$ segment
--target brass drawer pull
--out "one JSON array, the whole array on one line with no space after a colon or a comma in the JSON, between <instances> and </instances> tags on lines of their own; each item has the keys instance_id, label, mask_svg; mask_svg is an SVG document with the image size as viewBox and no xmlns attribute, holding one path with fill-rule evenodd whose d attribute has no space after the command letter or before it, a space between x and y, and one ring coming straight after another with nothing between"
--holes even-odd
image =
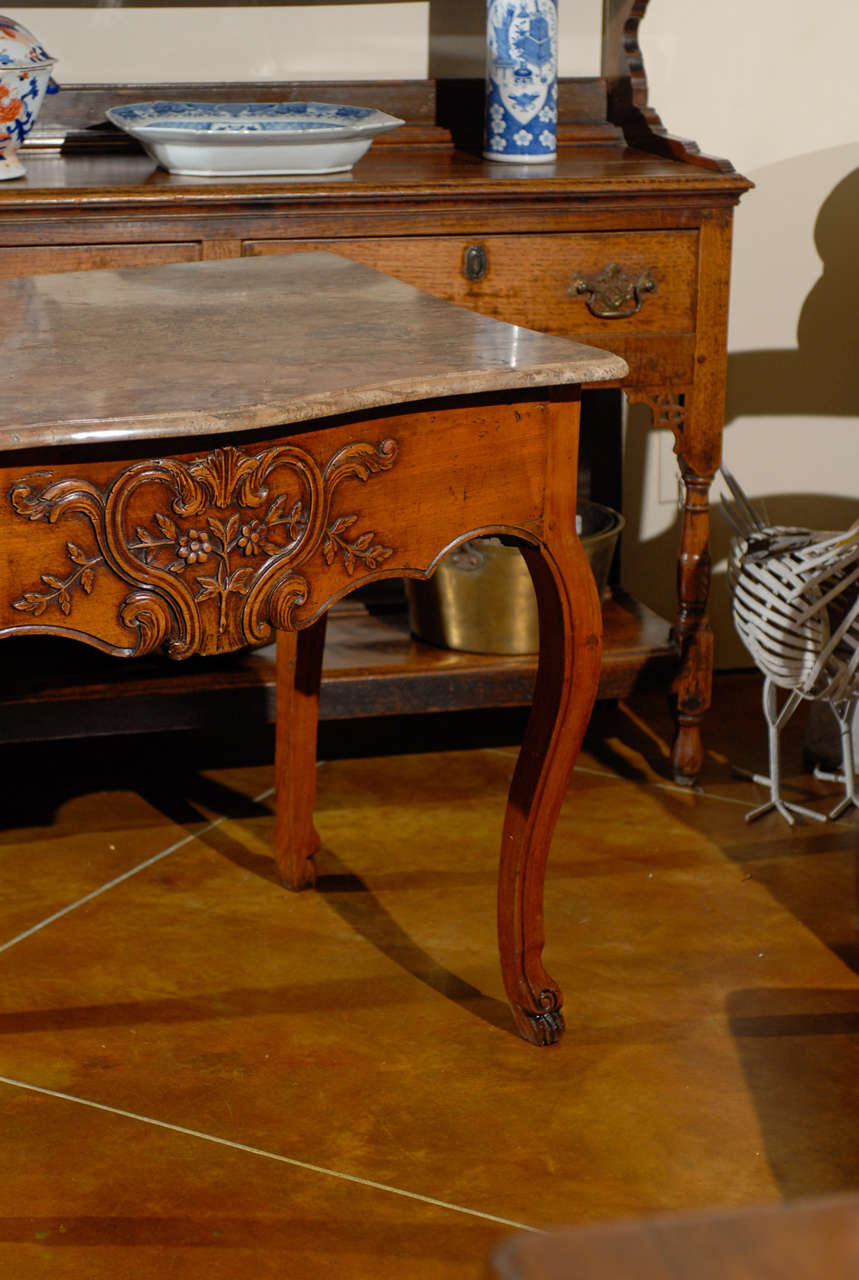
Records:
<instances>
[{"instance_id":1,"label":"brass drawer pull","mask_svg":"<svg viewBox=\"0 0 859 1280\"><path fill-rule=\"evenodd\" d=\"M481 280L486 274L488 267L488 261L486 249L482 244L471 244L464 249L462 268L463 274L468 281L475 282Z\"/></svg>"},{"instance_id":2,"label":"brass drawer pull","mask_svg":"<svg viewBox=\"0 0 859 1280\"><path fill-rule=\"evenodd\" d=\"M569 287L570 294L584 295L588 309L595 317L608 319L625 318L634 315L641 309L643 294L655 291L656 285L648 269L636 277L631 276L618 263L609 263L598 275L588 278L578 275L573 278Z\"/></svg>"}]
</instances>

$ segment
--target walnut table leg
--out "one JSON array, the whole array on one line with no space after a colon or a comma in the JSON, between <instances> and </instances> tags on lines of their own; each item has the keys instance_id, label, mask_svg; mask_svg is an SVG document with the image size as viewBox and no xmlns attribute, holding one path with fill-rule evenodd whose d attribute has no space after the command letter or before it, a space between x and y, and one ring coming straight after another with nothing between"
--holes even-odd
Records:
<instances>
[{"instance_id":1,"label":"walnut table leg","mask_svg":"<svg viewBox=\"0 0 859 1280\"><path fill-rule=\"evenodd\" d=\"M498 929L502 974L518 1029L524 1038L538 1045L555 1043L564 1029L561 991L543 968L543 884L552 833L596 696L601 656L601 612L594 582L579 541L571 536L551 537L547 545L523 550L537 593L541 642L538 673L532 709L511 786L503 834L499 874Z\"/></svg>"},{"instance_id":2,"label":"walnut table leg","mask_svg":"<svg viewBox=\"0 0 859 1280\"><path fill-rule=\"evenodd\" d=\"M316 787L316 753L320 678L327 618L325 613L316 623L302 631L278 631L275 769L276 792L273 852L286 887L294 891L312 885L316 879L312 858L321 843L313 822Z\"/></svg>"}]
</instances>

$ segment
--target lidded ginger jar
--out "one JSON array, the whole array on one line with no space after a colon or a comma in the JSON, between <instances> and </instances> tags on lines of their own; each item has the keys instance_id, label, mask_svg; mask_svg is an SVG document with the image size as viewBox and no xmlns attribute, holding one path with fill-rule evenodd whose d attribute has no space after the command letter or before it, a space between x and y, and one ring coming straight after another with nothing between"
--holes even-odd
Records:
<instances>
[{"instance_id":1,"label":"lidded ginger jar","mask_svg":"<svg viewBox=\"0 0 859 1280\"><path fill-rule=\"evenodd\" d=\"M17 155L17 149L36 121L46 92L55 87L50 80L50 74L55 62L31 33L14 19L0 15L0 180L23 176L25 170Z\"/></svg>"}]
</instances>

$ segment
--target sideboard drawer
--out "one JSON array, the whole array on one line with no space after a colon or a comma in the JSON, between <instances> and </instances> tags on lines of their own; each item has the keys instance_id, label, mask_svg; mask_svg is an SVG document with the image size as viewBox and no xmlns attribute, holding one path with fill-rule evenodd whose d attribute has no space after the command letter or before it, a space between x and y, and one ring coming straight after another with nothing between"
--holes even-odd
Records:
<instances>
[{"instance_id":1,"label":"sideboard drawer","mask_svg":"<svg viewBox=\"0 0 859 1280\"><path fill-rule=\"evenodd\" d=\"M200 242L155 243L84 245L45 245L0 247L0 277L44 274L49 273L165 264L199 260L202 255Z\"/></svg>"},{"instance_id":2,"label":"sideboard drawer","mask_svg":"<svg viewBox=\"0 0 859 1280\"><path fill-rule=\"evenodd\" d=\"M606 344L623 333L690 333L694 328L697 270L698 232L690 231L499 235L464 237L367 238L308 241L262 240L245 241L243 252L250 255L327 249L355 259L441 297L522 326L562 335L586 333L605 335Z\"/></svg>"}]
</instances>

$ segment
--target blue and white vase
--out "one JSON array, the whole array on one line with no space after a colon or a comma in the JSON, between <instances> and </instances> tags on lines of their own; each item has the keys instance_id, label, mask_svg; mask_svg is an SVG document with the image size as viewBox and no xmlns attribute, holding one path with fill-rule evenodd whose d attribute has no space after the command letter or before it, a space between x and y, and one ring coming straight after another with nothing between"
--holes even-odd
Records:
<instances>
[{"instance_id":1,"label":"blue and white vase","mask_svg":"<svg viewBox=\"0 0 859 1280\"><path fill-rule=\"evenodd\" d=\"M556 159L557 100L558 0L487 0L487 49L485 155L488 159L516 163L546 163Z\"/></svg>"}]
</instances>

